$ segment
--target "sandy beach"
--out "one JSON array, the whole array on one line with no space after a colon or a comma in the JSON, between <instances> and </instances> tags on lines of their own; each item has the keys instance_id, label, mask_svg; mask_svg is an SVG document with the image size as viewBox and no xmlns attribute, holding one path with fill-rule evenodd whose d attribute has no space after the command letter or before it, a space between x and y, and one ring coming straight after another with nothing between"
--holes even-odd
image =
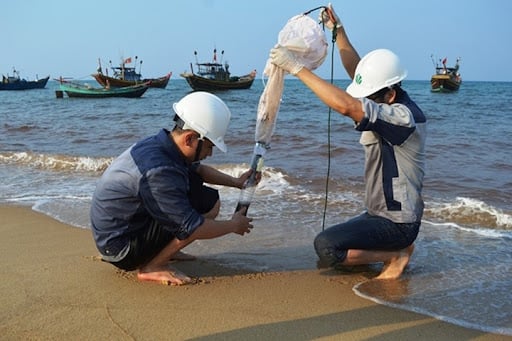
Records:
<instances>
[{"instance_id":1,"label":"sandy beach","mask_svg":"<svg viewBox=\"0 0 512 341\"><path fill-rule=\"evenodd\" d=\"M134 273L119 272L112 266L100 261L89 230L70 227L26 207L0 206L1 225L1 266L4 279L1 283L0 334L3 340L254 340L499 340L512 338L460 327L418 314L379 305L354 295L352 288L360 278L331 271L314 270L273 273L248 273L220 267L203 258L193 261L176 263L176 267L197 279L196 283L180 287L138 282Z\"/></svg>"}]
</instances>

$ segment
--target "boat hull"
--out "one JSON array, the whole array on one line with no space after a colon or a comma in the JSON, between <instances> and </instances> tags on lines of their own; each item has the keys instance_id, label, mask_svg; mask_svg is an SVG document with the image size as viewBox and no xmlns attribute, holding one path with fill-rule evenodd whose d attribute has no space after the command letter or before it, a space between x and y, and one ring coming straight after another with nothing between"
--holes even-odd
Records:
<instances>
[{"instance_id":1,"label":"boat hull","mask_svg":"<svg viewBox=\"0 0 512 341\"><path fill-rule=\"evenodd\" d=\"M49 75L48 77L34 81L19 80L14 82L0 83L0 90L21 90L40 89L45 88L46 85L49 79Z\"/></svg>"},{"instance_id":2,"label":"boat hull","mask_svg":"<svg viewBox=\"0 0 512 341\"><path fill-rule=\"evenodd\" d=\"M180 76L186 79L188 83L193 90L212 91L217 91L239 89L249 89L252 85L255 77L251 75L244 76L227 81L221 80L216 80L203 77L193 73L182 73Z\"/></svg>"},{"instance_id":3,"label":"boat hull","mask_svg":"<svg viewBox=\"0 0 512 341\"><path fill-rule=\"evenodd\" d=\"M120 88L92 88L70 84L60 84L60 90L64 92L71 98L108 98L113 97L136 98L140 97L146 92L149 87L148 83L133 86Z\"/></svg>"},{"instance_id":4,"label":"boat hull","mask_svg":"<svg viewBox=\"0 0 512 341\"><path fill-rule=\"evenodd\" d=\"M448 75L434 75L431 79L431 91L434 92L453 92L458 91L460 86L461 82L453 77L451 77Z\"/></svg>"},{"instance_id":5,"label":"boat hull","mask_svg":"<svg viewBox=\"0 0 512 341\"><path fill-rule=\"evenodd\" d=\"M116 88L131 86L144 83L150 82L150 87L155 88L166 88L172 73L170 73L165 76L157 78L148 79L144 79L140 81L132 81L111 77L105 75L100 73L97 73L92 75L99 84L106 87L108 83L110 87L118 87Z\"/></svg>"}]
</instances>

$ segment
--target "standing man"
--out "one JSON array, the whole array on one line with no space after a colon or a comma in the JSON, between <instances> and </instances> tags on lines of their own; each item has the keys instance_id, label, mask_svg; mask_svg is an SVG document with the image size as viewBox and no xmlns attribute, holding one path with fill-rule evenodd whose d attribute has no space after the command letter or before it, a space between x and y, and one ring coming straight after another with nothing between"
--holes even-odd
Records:
<instances>
[{"instance_id":1,"label":"standing man","mask_svg":"<svg viewBox=\"0 0 512 341\"><path fill-rule=\"evenodd\" d=\"M238 179L199 162L211 155L214 145L225 153L227 149L224 140L230 120L231 114L225 103L215 95L205 92L193 92L173 105L176 125L171 132L164 128L156 135L141 140L117 157L100 178L93 196L90 215L94 240L103 260L127 271L138 270L138 279L144 281L156 281L167 284L178 285L189 283L192 279L168 265L170 260L181 255L180 250L196 240L216 238L231 233L242 235L250 232L252 219L244 216L245 210L237 211L230 220L215 220L220 210L219 191L203 185L203 181L211 184L242 188L251 171L244 172Z\"/></svg>"},{"instance_id":2,"label":"standing man","mask_svg":"<svg viewBox=\"0 0 512 341\"><path fill-rule=\"evenodd\" d=\"M423 185L425 162L426 119L421 110L401 87L401 81L408 75L396 55L387 49L373 50L361 59L349 40L339 18L330 4L320 14L320 20L331 30L336 30L337 44L342 62L352 82L345 91L320 78L298 62L292 52L281 46L272 49L270 55L272 62L298 78L307 86L327 105L336 111L351 118L355 123L355 129L361 132L360 142L363 146L365 153L366 212L345 222L329 227L315 238L314 245L321 264L332 267L338 265L349 266L383 262L383 267L378 279L396 279L400 276L409 262L419 230L424 207L421 193Z\"/></svg>"}]
</instances>

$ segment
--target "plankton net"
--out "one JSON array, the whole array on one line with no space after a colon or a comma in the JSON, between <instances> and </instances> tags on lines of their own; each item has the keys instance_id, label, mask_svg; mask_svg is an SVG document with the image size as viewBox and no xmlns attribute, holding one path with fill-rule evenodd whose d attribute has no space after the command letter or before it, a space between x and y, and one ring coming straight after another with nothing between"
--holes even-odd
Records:
<instances>
[{"instance_id":1,"label":"plankton net","mask_svg":"<svg viewBox=\"0 0 512 341\"><path fill-rule=\"evenodd\" d=\"M293 53L298 62L310 70L318 68L323 62L327 54L327 44L324 33L320 25L307 15L301 14L291 18L279 33L278 38L278 45L286 47ZM271 63L269 58L263 72L269 79L260 98L258 106L255 139L256 142L264 145L268 148L270 144L271 137L274 131L282 94L284 87L284 81L285 71Z\"/></svg>"},{"instance_id":2,"label":"plankton net","mask_svg":"<svg viewBox=\"0 0 512 341\"><path fill-rule=\"evenodd\" d=\"M255 138L255 143L251 166L253 172L241 192L236 211L243 207L248 207L251 201L256 185L256 174L262 170L263 164L263 156L270 147L270 143L276 124L277 117L284 87L284 81L285 71L271 63L270 59L268 59L263 74L268 77L268 81L260 98L258 105ZM294 16L290 19L279 33L277 44L288 48L299 62L310 70L314 70L322 64L327 54L328 45L323 31L319 24L311 18L306 13Z\"/></svg>"}]
</instances>

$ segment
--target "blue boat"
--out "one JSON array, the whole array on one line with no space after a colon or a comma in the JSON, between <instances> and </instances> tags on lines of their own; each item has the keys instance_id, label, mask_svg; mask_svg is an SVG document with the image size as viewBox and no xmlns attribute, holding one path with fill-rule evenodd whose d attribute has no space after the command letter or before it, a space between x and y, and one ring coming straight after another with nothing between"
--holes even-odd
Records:
<instances>
[{"instance_id":1,"label":"blue boat","mask_svg":"<svg viewBox=\"0 0 512 341\"><path fill-rule=\"evenodd\" d=\"M25 79L20 78L18 70L13 69L13 76L8 76L2 75L2 81L0 84L0 90L19 90L40 89L45 88L50 76L41 79L37 79L33 81L29 81Z\"/></svg>"}]
</instances>

